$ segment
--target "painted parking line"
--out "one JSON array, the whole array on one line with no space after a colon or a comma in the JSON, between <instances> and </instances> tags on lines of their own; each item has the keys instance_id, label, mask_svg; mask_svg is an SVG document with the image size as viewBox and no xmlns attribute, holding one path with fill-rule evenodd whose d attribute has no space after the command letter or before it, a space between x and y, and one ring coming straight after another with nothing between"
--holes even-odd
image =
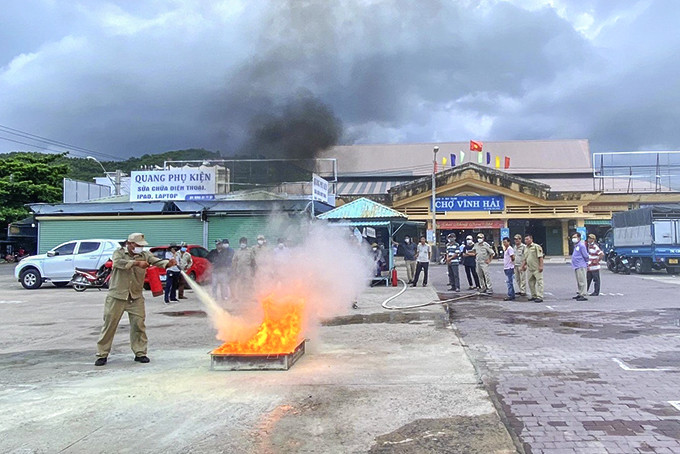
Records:
<instances>
[{"instance_id":1,"label":"painted parking line","mask_svg":"<svg viewBox=\"0 0 680 454\"><path fill-rule=\"evenodd\" d=\"M669 404L675 408L680 411L680 401L668 401Z\"/></svg>"},{"instance_id":2,"label":"painted parking line","mask_svg":"<svg viewBox=\"0 0 680 454\"><path fill-rule=\"evenodd\" d=\"M548 305L546 305L546 309L547 308L551 310L555 310L554 309L552 306Z\"/></svg>"},{"instance_id":3,"label":"painted parking line","mask_svg":"<svg viewBox=\"0 0 680 454\"><path fill-rule=\"evenodd\" d=\"M629 371L640 372L663 371L676 371L680 370L680 369L676 368L640 368L632 367L628 366L625 362L618 358L612 358L612 360L618 364L623 370Z\"/></svg>"},{"instance_id":4,"label":"painted parking line","mask_svg":"<svg viewBox=\"0 0 680 454\"><path fill-rule=\"evenodd\" d=\"M19 304L24 303L24 301L14 300L0 300L0 304Z\"/></svg>"}]
</instances>

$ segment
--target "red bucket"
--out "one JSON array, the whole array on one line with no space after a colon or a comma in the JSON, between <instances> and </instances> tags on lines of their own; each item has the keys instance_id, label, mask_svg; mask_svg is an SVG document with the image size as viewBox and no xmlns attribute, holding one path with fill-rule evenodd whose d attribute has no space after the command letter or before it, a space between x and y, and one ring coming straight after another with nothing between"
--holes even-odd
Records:
<instances>
[{"instance_id":1,"label":"red bucket","mask_svg":"<svg viewBox=\"0 0 680 454\"><path fill-rule=\"evenodd\" d=\"M155 267L149 267L146 271L151 292L154 297L156 297L164 294L163 286L160 280L160 273L159 268Z\"/></svg>"}]
</instances>

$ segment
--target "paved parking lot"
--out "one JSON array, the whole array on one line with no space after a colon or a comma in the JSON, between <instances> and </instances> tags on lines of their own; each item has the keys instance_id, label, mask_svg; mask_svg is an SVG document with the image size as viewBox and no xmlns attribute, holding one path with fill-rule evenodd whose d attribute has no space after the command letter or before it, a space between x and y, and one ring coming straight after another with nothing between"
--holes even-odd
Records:
<instances>
[{"instance_id":1,"label":"paved parking lot","mask_svg":"<svg viewBox=\"0 0 680 454\"><path fill-rule=\"evenodd\" d=\"M485 383L496 397L496 404L526 453L626 453L637 452L680 453L680 318L679 277L661 273L624 276L602 271L603 295L581 303L570 299L575 293L575 279L568 265L549 263L546 267L546 297L544 303L502 302L499 297L457 303L452 309L452 319ZM493 273L496 293L503 292L501 266L494 266ZM436 268L437 282L439 290L444 288L444 268Z\"/></svg>"},{"instance_id":2,"label":"paved parking lot","mask_svg":"<svg viewBox=\"0 0 680 454\"><path fill-rule=\"evenodd\" d=\"M90 290L81 293L47 284L37 290L26 291L12 278L9 267L0 267L0 414L0 452L130 453L330 453L394 453L453 452L510 454L514 444L440 305L407 312L386 312L379 303L394 292L393 288L370 288L359 298L359 310L348 309L349 316L332 319L311 334L307 352L289 371L210 371L209 351L220 344L194 297L166 307L159 298L147 298L147 327L151 364L134 363L127 338L128 324L124 316L106 367L94 367L95 344L101 324L105 292ZM411 289L394 304L422 303L437 299L432 287Z\"/></svg>"}]
</instances>

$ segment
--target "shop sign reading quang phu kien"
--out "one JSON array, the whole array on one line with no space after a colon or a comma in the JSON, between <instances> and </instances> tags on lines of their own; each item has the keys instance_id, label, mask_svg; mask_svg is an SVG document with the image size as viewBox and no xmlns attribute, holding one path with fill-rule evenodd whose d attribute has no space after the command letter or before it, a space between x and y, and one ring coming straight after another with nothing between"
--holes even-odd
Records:
<instances>
[{"instance_id":1,"label":"shop sign reading quang phu kien","mask_svg":"<svg viewBox=\"0 0 680 454\"><path fill-rule=\"evenodd\" d=\"M185 167L181 168L155 171L131 171L130 190L130 201L146 201L161 200L165 201L188 200L207 200L214 199L216 192L216 168L206 167L195 168Z\"/></svg>"},{"instance_id":2,"label":"shop sign reading quang phu kien","mask_svg":"<svg viewBox=\"0 0 680 454\"><path fill-rule=\"evenodd\" d=\"M436 197L435 206L437 212L458 211L504 211L504 196L500 195L493 196L464 196Z\"/></svg>"}]
</instances>

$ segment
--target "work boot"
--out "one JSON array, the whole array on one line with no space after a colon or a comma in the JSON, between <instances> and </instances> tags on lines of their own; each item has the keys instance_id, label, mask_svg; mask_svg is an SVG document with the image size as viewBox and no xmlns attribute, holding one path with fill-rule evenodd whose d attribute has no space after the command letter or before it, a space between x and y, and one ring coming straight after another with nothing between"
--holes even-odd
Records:
<instances>
[{"instance_id":1,"label":"work boot","mask_svg":"<svg viewBox=\"0 0 680 454\"><path fill-rule=\"evenodd\" d=\"M599 296L599 293L593 292L594 293L590 293L589 296Z\"/></svg>"},{"instance_id":2,"label":"work boot","mask_svg":"<svg viewBox=\"0 0 680 454\"><path fill-rule=\"evenodd\" d=\"M543 299L539 298L534 298L533 300L534 302L539 303L543 302Z\"/></svg>"},{"instance_id":3,"label":"work boot","mask_svg":"<svg viewBox=\"0 0 680 454\"><path fill-rule=\"evenodd\" d=\"M147 356L143 355L145 356L136 356L134 359L134 361L142 363L149 363L150 361L150 360Z\"/></svg>"},{"instance_id":4,"label":"work boot","mask_svg":"<svg viewBox=\"0 0 680 454\"><path fill-rule=\"evenodd\" d=\"M94 364L96 366L102 366L106 365L107 361L107 357L98 357Z\"/></svg>"},{"instance_id":5,"label":"work boot","mask_svg":"<svg viewBox=\"0 0 680 454\"><path fill-rule=\"evenodd\" d=\"M576 299L576 301L587 301L588 299L579 295Z\"/></svg>"}]
</instances>

